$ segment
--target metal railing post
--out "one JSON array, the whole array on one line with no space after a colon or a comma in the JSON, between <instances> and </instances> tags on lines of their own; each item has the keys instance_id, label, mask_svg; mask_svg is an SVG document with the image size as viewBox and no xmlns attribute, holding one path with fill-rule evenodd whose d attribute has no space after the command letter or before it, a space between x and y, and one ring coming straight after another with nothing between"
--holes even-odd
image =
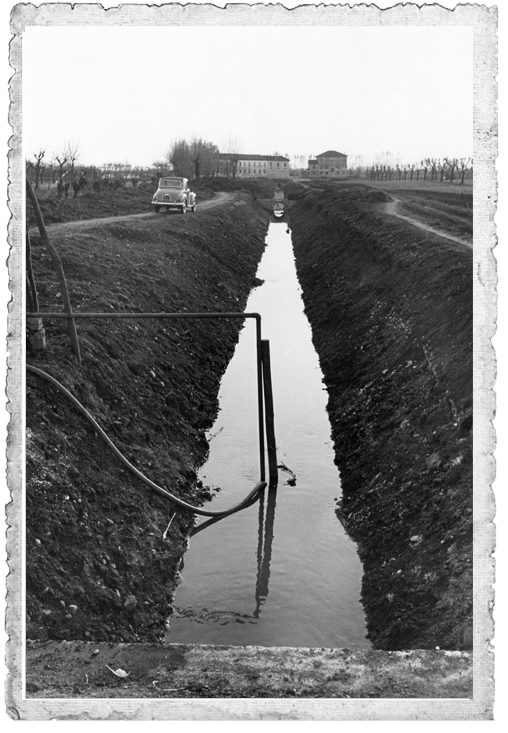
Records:
<instances>
[{"instance_id":1,"label":"metal railing post","mask_svg":"<svg viewBox=\"0 0 508 733\"><path fill-rule=\"evenodd\" d=\"M262 340L262 347L263 386L265 402L265 416L268 458L269 474L270 479L269 484L270 488L275 488L278 482L278 475L274 421L273 395L271 377L270 348L268 340Z\"/></svg>"},{"instance_id":2,"label":"metal railing post","mask_svg":"<svg viewBox=\"0 0 508 733\"><path fill-rule=\"evenodd\" d=\"M90 312L78 312L72 311L72 320L84 318L98 319L102 318L109 319L211 319L229 318L238 319L254 318L256 322L256 350L257 372L258 418L260 473L260 481L265 481L265 448L264 433L265 429L264 412L263 365L261 330L261 315L257 313L214 312L202 313L175 312L171 313L164 312L160 313L140 312L114 312L110 313ZM54 312L36 312L26 314L28 318L45 318L52 319L69 318L69 314Z\"/></svg>"}]
</instances>

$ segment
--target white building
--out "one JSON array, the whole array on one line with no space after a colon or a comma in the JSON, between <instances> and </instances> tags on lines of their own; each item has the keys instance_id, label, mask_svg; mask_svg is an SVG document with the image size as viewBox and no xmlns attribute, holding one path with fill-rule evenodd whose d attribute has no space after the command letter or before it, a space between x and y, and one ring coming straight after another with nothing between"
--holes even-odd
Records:
<instances>
[{"instance_id":1,"label":"white building","mask_svg":"<svg viewBox=\"0 0 508 733\"><path fill-rule=\"evenodd\" d=\"M242 178L272 178L276 179L289 178L290 167L288 158L278 155L249 155L241 153L235 154L225 154L219 153L218 158L218 174L231 177Z\"/></svg>"}]
</instances>

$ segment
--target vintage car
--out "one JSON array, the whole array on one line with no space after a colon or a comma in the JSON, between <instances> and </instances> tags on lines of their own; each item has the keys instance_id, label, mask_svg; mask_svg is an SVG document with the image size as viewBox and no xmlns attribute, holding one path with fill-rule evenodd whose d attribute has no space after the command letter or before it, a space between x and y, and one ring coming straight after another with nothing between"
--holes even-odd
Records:
<instances>
[{"instance_id":1,"label":"vintage car","mask_svg":"<svg viewBox=\"0 0 508 733\"><path fill-rule=\"evenodd\" d=\"M162 209L175 209L180 210L184 215L188 208L194 212L196 209L196 195L190 190L188 179L180 177L164 177L159 180L158 188L153 197L152 205L156 214Z\"/></svg>"}]
</instances>

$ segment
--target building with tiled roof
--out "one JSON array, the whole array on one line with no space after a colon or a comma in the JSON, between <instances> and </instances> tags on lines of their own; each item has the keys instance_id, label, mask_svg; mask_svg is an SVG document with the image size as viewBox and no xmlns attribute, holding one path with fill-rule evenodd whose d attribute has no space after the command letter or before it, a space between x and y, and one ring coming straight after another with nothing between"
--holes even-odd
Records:
<instances>
[{"instance_id":1,"label":"building with tiled roof","mask_svg":"<svg viewBox=\"0 0 508 733\"><path fill-rule=\"evenodd\" d=\"M217 157L218 167L217 174L231 177L246 178L272 178L276 179L285 178L289 178L289 158L279 155L265 155L238 153L219 153Z\"/></svg>"},{"instance_id":2,"label":"building with tiled roof","mask_svg":"<svg viewBox=\"0 0 508 733\"><path fill-rule=\"evenodd\" d=\"M334 150L329 150L319 155L314 159L309 159L308 163L310 176L323 177L345 177L347 174L347 155Z\"/></svg>"}]
</instances>

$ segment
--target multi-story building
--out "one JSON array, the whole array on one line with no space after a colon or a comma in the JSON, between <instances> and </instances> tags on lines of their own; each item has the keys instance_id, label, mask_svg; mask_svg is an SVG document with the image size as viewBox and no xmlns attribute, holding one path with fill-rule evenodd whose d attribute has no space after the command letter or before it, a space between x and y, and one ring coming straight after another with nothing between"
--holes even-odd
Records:
<instances>
[{"instance_id":1,"label":"multi-story building","mask_svg":"<svg viewBox=\"0 0 508 733\"><path fill-rule=\"evenodd\" d=\"M276 155L249 155L241 153L235 154L224 153L219 153L217 158L218 164L217 174L239 178L272 178L276 179L289 178L290 171L289 160L287 157Z\"/></svg>"},{"instance_id":2,"label":"multi-story building","mask_svg":"<svg viewBox=\"0 0 508 733\"><path fill-rule=\"evenodd\" d=\"M309 169L309 175L319 177L327 176L332 177L345 177L347 174L347 155L333 150L329 150L319 155L314 159L309 159L308 163Z\"/></svg>"}]
</instances>

